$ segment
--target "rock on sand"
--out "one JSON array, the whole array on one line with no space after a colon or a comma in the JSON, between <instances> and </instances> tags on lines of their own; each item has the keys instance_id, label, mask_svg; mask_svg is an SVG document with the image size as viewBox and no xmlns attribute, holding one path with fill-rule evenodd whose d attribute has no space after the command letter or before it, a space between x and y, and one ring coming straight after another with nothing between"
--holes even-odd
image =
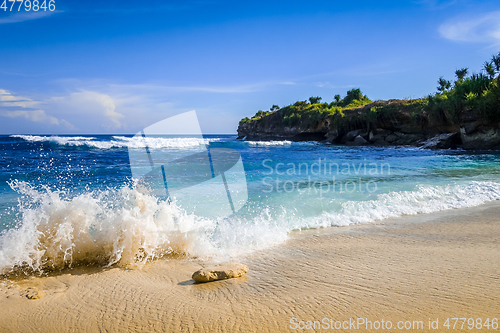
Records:
<instances>
[{"instance_id":1,"label":"rock on sand","mask_svg":"<svg viewBox=\"0 0 500 333\"><path fill-rule=\"evenodd\" d=\"M192 278L197 282L207 282L240 277L249 271L246 265L238 263L227 263L201 269L193 273Z\"/></svg>"}]
</instances>

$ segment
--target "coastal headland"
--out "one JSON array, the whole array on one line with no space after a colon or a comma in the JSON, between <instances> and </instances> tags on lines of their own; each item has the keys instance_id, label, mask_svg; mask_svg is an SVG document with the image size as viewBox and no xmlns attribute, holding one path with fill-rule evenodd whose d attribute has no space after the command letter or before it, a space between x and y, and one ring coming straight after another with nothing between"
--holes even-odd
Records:
<instances>
[{"instance_id":1,"label":"coastal headland","mask_svg":"<svg viewBox=\"0 0 500 333\"><path fill-rule=\"evenodd\" d=\"M358 89L350 89L343 99L337 94L331 103L322 102L322 97L314 97L282 107L274 105L267 111L260 110L251 118L246 117L240 121L237 131L239 138L254 141L284 140L297 141L316 141L355 146L415 146L436 149L444 149L460 147L467 150L481 150L500 149L500 54L493 56L491 61L486 62L482 73L468 75L468 69L464 68L456 71L456 79L453 83L441 77L438 81L437 93L424 98L405 100L372 101Z\"/></svg>"}]
</instances>

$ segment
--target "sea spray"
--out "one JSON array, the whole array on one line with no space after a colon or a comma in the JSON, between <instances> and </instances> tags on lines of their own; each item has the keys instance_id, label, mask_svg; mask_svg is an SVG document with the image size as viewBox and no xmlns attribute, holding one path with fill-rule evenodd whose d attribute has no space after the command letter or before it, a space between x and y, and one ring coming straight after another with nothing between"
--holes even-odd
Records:
<instances>
[{"instance_id":1,"label":"sea spray","mask_svg":"<svg viewBox=\"0 0 500 333\"><path fill-rule=\"evenodd\" d=\"M0 273L5 274L17 271L42 273L82 265L110 266L115 264L120 266L140 265L160 257L184 255L194 257L210 257L227 258L282 242L287 236L287 228L274 226L264 212L251 222L235 218L231 220L224 219L216 220L203 218L187 213L177 206L175 201L160 201L137 186L132 188L123 187L115 192L105 191L85 193L69 198L64 198L65 193L61 191L54 191L45 186L42 190L36 190L25 182L12 181L9 185L23 197L19 202L19 220L16 227L3 232L0 237Z\"/></svg>"}]
</instances>

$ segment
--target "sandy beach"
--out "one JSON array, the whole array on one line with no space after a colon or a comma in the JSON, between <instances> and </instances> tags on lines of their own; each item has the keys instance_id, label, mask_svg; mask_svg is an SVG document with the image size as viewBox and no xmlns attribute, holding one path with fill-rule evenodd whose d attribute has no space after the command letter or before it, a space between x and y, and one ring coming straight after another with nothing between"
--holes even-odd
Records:
<instances>
[{"instance_id":1,"label":"sandy beach","mask_svg":"<svg viewBox=\"0 0 500 333\"><path fill-rule=\"evenodd\" d=\"M496 201L476 207L386 220L374 224L300 231L293 232L286 243L236 259L249 267L250 271L242 278L195 285L190 274L208 263L193 259L158 260L138 269L110 268L77 268L46 277L2 281L0 296L0 332L150 332L154 331L177 332L273 332L302 331L317 320L316 331L366 331L370 320L374 331L397 331L397 325L422 321L424 327L412 327L409 331L443 331L446 318L479 318L483 321L500 317L500 202ZM452 332L469 331L466 322L462 329L460 321ZM393 329L374 328L383 321L386 326L389 320ZM437 324L439 329L429 328L429 322ZM495 331L482 326L480 332ZM353 329L352 322L358 323L366 321Z\"/></svg>"}]
</instances>

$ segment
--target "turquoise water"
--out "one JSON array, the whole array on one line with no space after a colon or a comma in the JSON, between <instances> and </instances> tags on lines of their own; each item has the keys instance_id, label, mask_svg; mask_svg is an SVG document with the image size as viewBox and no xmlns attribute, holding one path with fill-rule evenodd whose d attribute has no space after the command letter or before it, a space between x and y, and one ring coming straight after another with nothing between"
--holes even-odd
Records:
<instances>
[{"instance_id":1,"label":"turquoise water","mask_svg":"<svg viewBox=\"0 0 500 333\"><path fill-rule=\"evenodd\" d=\"M202 212L217 209L211 201L197 203L198 215L186 209L194 198L158 197L140 186L132 175L128 152L144 149L140 142L129 136L0 136L0 270L7 272L16 267L31 271L45 271L80 264L118 265L140 264L158 257L181 253L192 257L225 258L275 245L286 240L290 230L367 223L391 217L473 206L500 198L500 152L477 153L458 150L425 150L414 148L386 148L346 147L314 142L245 142L237 140L235 136L220 135L201 138L179 137L158 137L149 142L149 149L172 157L222 148L234 149L240 153L246 177L234 178L227 174L229 186L247 187L248 199L233 215L209 216Z\"/></svg>"}]
</instances>

